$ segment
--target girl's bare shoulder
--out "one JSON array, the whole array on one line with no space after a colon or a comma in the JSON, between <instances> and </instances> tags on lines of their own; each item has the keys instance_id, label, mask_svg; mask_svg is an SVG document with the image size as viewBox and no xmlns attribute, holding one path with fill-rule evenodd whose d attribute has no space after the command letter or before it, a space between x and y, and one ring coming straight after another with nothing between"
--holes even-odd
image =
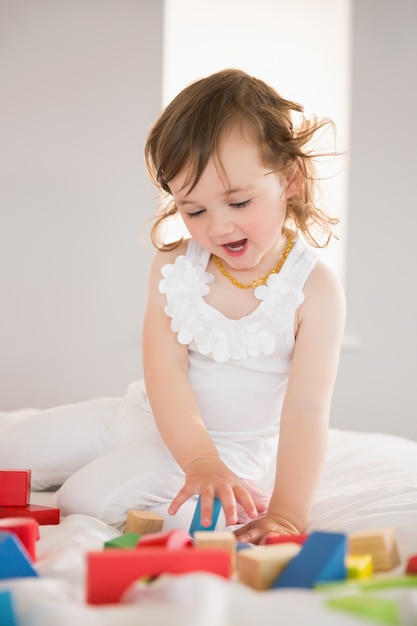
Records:
<instances>
[{"instance_id":1,"label":"girl's bare shoulder","mask_svg":"<svg viewBox=\"0 0 417 626\"><path fill-rule=\"evenodd\" d=\"M344 288L340 279L332 269L323 262L319 260L313 269L304 287L305 300L304 304L304 308L311 308L320 310L324 315L326 311L336 313L344 318L346 305Z\"/></svg>"}]
</instances>

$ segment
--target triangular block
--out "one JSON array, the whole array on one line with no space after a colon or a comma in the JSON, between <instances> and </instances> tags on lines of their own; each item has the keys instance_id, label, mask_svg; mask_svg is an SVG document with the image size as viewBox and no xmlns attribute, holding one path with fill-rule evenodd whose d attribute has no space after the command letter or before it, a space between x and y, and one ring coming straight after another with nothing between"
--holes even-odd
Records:
<instances>
[{"instance_id":1,"label":"triangular block","mask_svg":"<svg viewBox=\"0 0 417 626\"><path fill-rule=\"evenodd\" d=\"M346 579L346 570L345 561L347 550L347 540L346 535L337 533L313 532L303 545L298 555L293 558L273 584L272 588L292 587L303 588L311 588L318 583L342 580Z\"/></svg>"},{"instance_id":2,"label":"triangular block","mask_svg":"<svg viewBox=\"0 0 417 626\"><path fill-rule=\"evenodd\" d=\"M18 538L13 533L7 532L0 532L0 580L4 579L25 577L38 576L30 561L30 557Z\"/></svg>"}]
</instances>

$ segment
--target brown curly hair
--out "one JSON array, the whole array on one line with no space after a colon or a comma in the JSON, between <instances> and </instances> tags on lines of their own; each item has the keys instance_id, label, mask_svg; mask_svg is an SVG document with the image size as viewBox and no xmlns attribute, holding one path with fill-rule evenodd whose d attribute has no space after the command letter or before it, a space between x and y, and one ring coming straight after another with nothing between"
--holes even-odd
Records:
<instances>
[{"instance_id":1,"label":"brown curly hair","mask_svg":"<svg viewBox=\"0 0 417 626\"><path fill-rule=\"evenodd\" d=\"M152 181L165 195L167 199L154 222L151 233L152 243L160 250L173 249L181 243L182 239L169 244L160 244L158 234L161 224L178 212L169 189L169 181L186 168L189 174L187 182L193 188L199 180L211 156L218 155L219 145L226 132L236 127L253 129L257 138L265 166L274 171L284 171L297 163L304 178L298 193L287 201L286 227L291 225L301 232L309 243L316 247L325 247L335 235L331 228L340 220L329 216L315 204L315 193L318 180L314 159L330 154L308 150L307 146L319 130L329 125L333 128L333 123L330 119L305 118L302 105L282 98L270 85L238 69L226 69L194 82L181 91L163 111L149 132L145 147L145 161ZM312 231L316 226L325 236L325 243L319 243ZM298 114L299 120L297 127L292 126L294 114Z\"/></svg>"}]
</instances>

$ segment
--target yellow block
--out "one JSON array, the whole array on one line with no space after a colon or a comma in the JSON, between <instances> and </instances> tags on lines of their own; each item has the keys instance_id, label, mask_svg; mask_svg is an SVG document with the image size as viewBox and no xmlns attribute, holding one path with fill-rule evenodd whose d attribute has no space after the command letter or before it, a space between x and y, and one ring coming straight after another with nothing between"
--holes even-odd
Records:
<instances>
[{"instance_id":1,"label":"yellow block","mask_svg":"<svg viewBox=\"0 0 417 626\"><path fill-rule=\"evenodd\" d=\"M369 554L364 555L352 554L347 555L345 560L348 578L353 579L359 579L368 578L373 575L373 563L372 556Z\"/></svg>"}]
</instances>

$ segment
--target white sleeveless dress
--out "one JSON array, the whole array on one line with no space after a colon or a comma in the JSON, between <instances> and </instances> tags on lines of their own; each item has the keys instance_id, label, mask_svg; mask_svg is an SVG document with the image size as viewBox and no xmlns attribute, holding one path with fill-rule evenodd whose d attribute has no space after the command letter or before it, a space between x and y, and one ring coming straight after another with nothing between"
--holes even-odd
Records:
<instances>
[{"instance_id":1,"label":"white sleeveless dress","mask_svg":"<svg viewBox=\"0 0 417 626\"><path fill-rule=\"evenodd\" d=\"M269 489L272 487L280 417L294 345L294 313L304 299L303 286L316 262L316 253L297 240L279 274L271 275L265 285L256 288L255 295L259 300L259 306L249 315L237 320L227 318L204 300L214 276L206 272L210 254L191 239L185 255L178 256L174 263L163 267L159 290L166 295L166 313L171 319L171 326L180 343L189 346L189 375L203 419L223 461L239 476ZM58 492L58 504L63 514L80 513L97 517L116 526L123 527L128 509L150 509L164 513L172 499L183 485L183 473L164 444L155 425L143 381L131 383L124 398L101 398L38 412L32 417L0 426L0 466L11 468L31 467L33 488L41 490L62 485ZM173 518L172 526L181 525Z\"/></svg>"}]
</instances>

